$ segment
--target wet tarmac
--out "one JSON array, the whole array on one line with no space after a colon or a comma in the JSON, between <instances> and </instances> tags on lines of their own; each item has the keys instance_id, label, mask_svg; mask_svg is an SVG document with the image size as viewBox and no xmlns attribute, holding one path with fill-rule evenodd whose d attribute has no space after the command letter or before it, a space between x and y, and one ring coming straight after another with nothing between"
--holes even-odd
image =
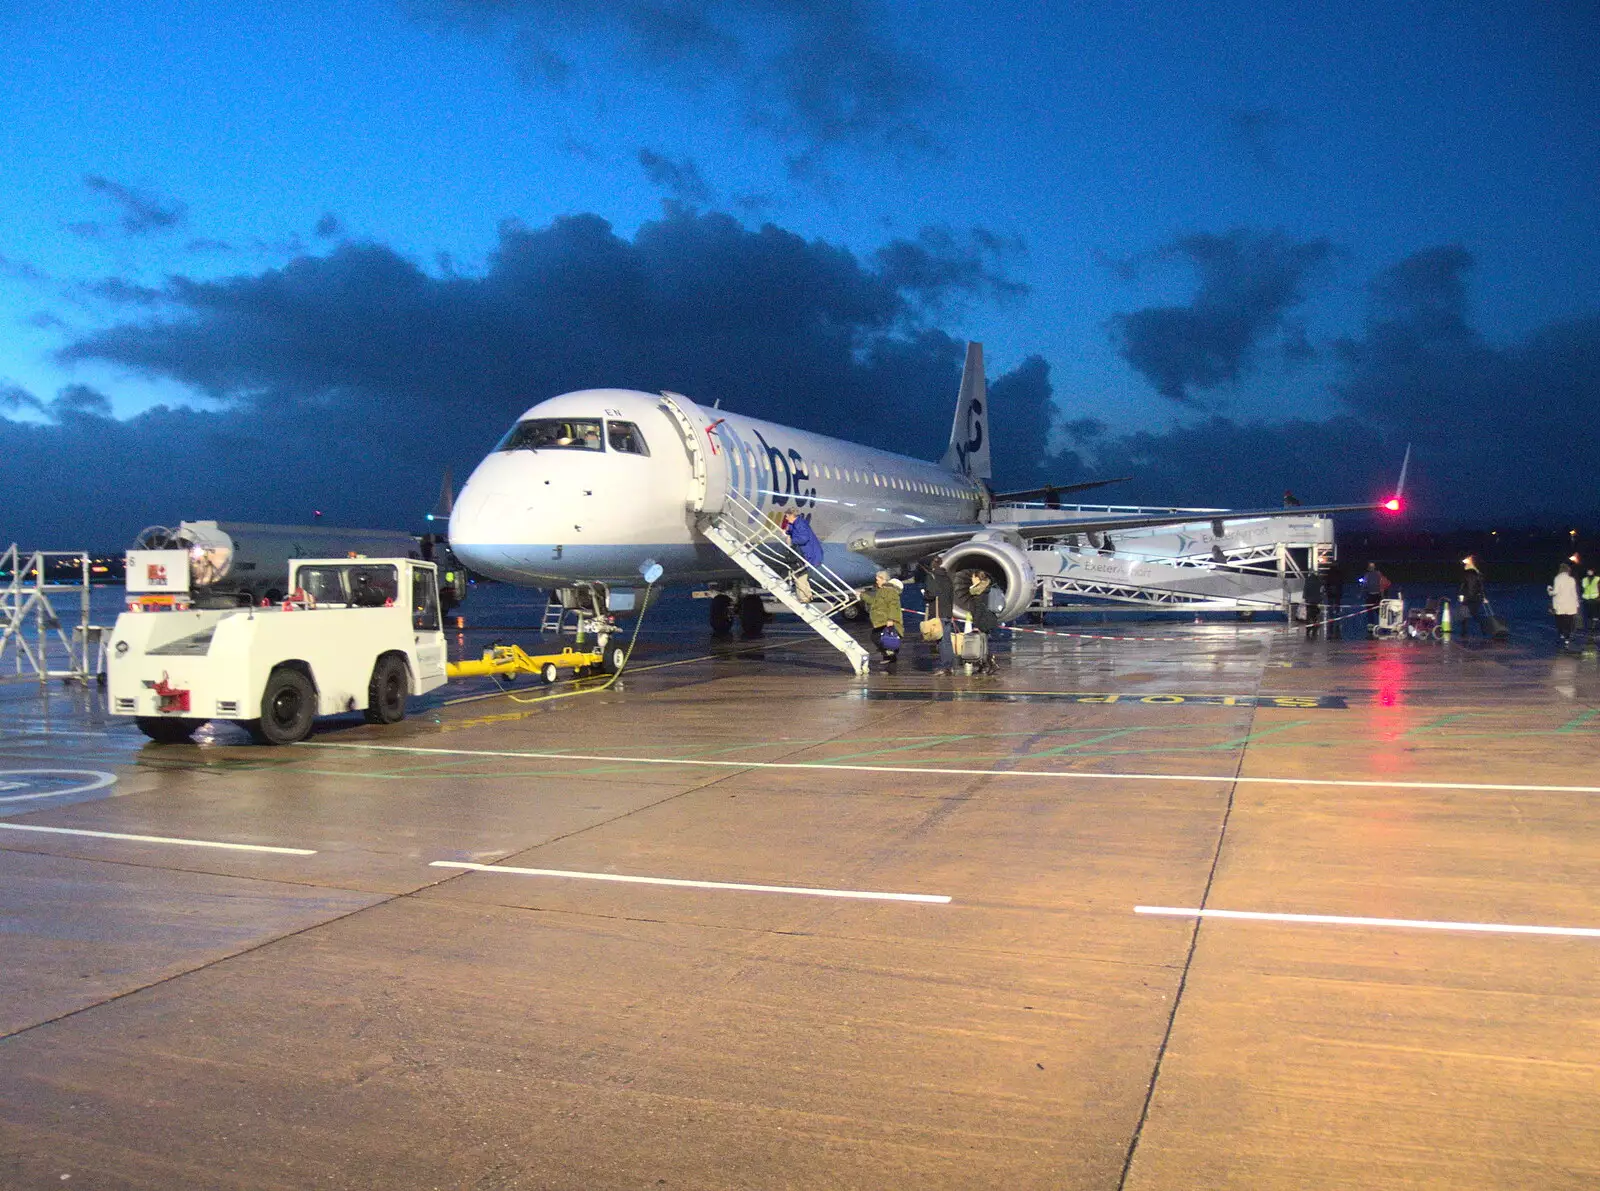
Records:
<instances>
[{"instance_id":1,"label":"wet tarmac","mask_svg":"<svg viewBox=\"0 0 1600 1191\"><path fill-rule=\"evenodd\" d=\"M225 728L190 746L152 745L79 688L0 685L0 1188L101 1188L1592 1188L1600 1184L1600 656L1562 655L1535 633L1507 644L1309 641L1280 625L1145 623L1015 635L994 678L938 678L916 644L893 671L855 680L835 652L779 621L763 642L708 649L698 628L664 622L616 688L452 688L398 726L327 720L306 745L268 750Z\"/></svg>"}]
</instances>

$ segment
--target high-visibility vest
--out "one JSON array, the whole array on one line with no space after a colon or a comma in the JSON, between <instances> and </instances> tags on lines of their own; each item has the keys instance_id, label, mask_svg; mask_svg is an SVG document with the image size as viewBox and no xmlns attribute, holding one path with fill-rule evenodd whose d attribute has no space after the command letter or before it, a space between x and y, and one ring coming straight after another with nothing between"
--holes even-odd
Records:
<instances>
[{"instance_id":1,"label":"high-visibility vest","mask_svg":"<svg viewBox=\"0 0 1600 1191\"><path fill-rule=\"evenodd\" d=\"M1582 581L1582 599L1587 600L1600 600L1600 575L1595 576L1585 576Z\"/></svg>"}]
</instances>

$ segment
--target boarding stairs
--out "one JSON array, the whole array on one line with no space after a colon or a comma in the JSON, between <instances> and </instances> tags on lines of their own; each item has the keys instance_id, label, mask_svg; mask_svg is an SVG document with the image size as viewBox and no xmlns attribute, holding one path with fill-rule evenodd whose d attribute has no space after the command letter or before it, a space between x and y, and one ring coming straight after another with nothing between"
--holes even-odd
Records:
<instances>
[{"instance_id":1,"label":"boarding stairs","mask_svg":"<svg viewBox=\"0 0 1600 1191\"><path fill-rule=\"evenodd\" d=\"M563 604L557 591L552 590L542 614L541 635L561 635L565 628L567 620L571 616L575 621L578 617L578 611Z\"/></svg>"},{"instance_id":2,"label":"boarding stairs","mask_svg":"<svg viewBox=\"0 0 1600 1191\"><path fill-rule=\"evenodd\" d=\"M765 512L731 490L725 495L720 512L701 520L700 530L770 595L845 655L858 675L867 672L870 654L834 617L859 600L858 592L824 564L809 564ZM808 602L800 598L794 576L805 574L813 598Z\"/></svg>"},{"instance_id":3,"label":"boarding stairs","mask_svg":"<svg viewBox=\"0 0 1600 1191\"><path fill-rule=\"evenodd\" d=\"M1148 509L1083 506L1089 515L1138 515L1142 513L1195 512L1194 523L1129 530L1113 534L1063 532L1051 541L1035 539L1027 552L1039 584L1030 610L1037 612L1107 603L1194 611L1285 612L1298 595L1306 567L1319 565L1335 557L1333 523L1328 517L1315 517L1216 522L1204 518L1208 510ZM1025 522L1042 514L1026 506L1004 509L1004 521Z\"/></svg>"}]
</instances>

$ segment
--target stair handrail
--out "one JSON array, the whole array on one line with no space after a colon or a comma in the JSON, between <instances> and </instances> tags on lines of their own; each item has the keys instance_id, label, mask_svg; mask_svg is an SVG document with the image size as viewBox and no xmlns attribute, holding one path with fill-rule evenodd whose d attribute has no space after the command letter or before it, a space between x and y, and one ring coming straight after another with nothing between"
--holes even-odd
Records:
<instances>
[{"instance_id":1,"label":"stair handrail","mask_svg":"<svg viewBox=\"0 0 1600 1191\"><path fill-rule=\"evenodd\" d=\"M827 605L822 610L827 616L849 607L859 599L859 592L824 563L810 563L795 547L787 534L775 525L766 513L731 489L726 495L722 512L714 519L718 527L735 539L740 546L760 556L779 576L789 576L799 569L807 572L814 598L812 602Z\"/></svg>"}]
</instances>

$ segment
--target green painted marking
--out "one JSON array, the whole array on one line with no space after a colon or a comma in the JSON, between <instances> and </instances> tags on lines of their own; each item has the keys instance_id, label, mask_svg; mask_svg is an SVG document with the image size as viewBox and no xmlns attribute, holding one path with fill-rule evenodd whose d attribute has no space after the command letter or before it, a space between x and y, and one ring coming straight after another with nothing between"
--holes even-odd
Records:
<instances>
[{"instance_id":1,"label":"green painted marking","mask_svg":"<svg viewBox=\"0 0 1600 1191\"><path fill-rule=\"evenodd\" d=\"M1301 720L1251 731L1244 736L1196 749L1188 749L1184 751L1220 751L1248 746L1265 737L1293 730L1317 722L1312 720Z\"/></svg>"}]
</instances>

